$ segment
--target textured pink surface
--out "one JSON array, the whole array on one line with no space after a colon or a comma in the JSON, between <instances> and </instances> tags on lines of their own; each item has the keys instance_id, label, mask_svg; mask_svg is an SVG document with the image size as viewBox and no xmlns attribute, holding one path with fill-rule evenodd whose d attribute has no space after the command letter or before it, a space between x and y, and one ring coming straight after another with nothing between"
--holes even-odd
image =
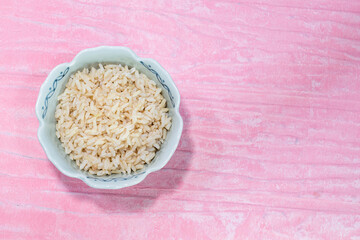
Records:
<instances>
[{"instance_id":1,"label":"textured pink surface","mask_svg":"<svg viewBox=\"0 0 360 240\"><path fill-rule=\"evenodd\" d=\"M222 1L79 1L0 1L0 238L7 239L255 239L360 239L360 1L353 0L343 1L308 0ZM149 176L141 184L121 190L111 191L91 189L79 180L69 178L59 173L47 159L36 137L38 122L35 116L34 108L39 88L52 68L62 62L68 62L82 49L101 45L117 45L131 47L139 56L155 58L170 72L182 95L181 112L184 118L184 132L179 146L174 156L164 169Z\"/></svg>"}]
</instances>

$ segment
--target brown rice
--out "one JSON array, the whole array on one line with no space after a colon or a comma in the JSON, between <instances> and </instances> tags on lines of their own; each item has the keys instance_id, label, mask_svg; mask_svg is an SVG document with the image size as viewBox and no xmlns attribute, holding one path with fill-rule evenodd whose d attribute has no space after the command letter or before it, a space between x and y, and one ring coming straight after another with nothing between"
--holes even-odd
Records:
<instances>
[{"instance_id":1,"label":"brown rice","mask_svg":"<svg viewBox=\"0 0 360 240\"><path fill-rule=\"evenodd\" d=\"M63 93L58 98L59 102L56 109L55 116L57 121L56 128L56 134L70 158L75 161L79 168L92 174L103 175L109 175L113 173L130 173L142 169L144 165L150 163L163 142L171 125L171 119L168 115L168 111L165 100L156 84L145 75L140 73L134 68L118 65L104 65L99 64L99 68L84 69L73 74L70 78Z\"/></svg>"}]
</instances>

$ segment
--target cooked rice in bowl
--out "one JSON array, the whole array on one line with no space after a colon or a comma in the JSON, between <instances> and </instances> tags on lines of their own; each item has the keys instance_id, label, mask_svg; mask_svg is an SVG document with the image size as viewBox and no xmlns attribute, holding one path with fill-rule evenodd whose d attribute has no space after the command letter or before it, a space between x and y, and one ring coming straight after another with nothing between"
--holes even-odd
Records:
<instances>
[{"instance_id":1,"label":"cooked rice in bowl","mask_svg":"<svg viewBox=\"0 0 360 240\"><path fill-rule=\"evenodd\" d=\"M84 69L73 74L70 78L63 93L58 98L59 103L56 108L55 117L57 121L56 128L56 134L70 158L76 162L80 169L99 176L115 173L131 173L144 168L145 164L150 163L166 137L167 132L171 126L171 119L168 115L168 110L165 100L156 84L145 75L140 73L134 68L118 65L104 65L99 64L99 68Z\"/></svg>"}]
</instances>

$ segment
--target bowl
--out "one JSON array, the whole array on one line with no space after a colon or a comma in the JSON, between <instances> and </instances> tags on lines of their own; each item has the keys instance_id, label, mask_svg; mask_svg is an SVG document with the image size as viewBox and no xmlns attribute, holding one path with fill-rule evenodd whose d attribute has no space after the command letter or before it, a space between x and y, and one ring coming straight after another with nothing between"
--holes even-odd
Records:
<instances>
[{"instance_id":1,"label":"bowl","mask_svg":"<svg viewBox=\"0 0 360 240\"><path fill-rule=\"evenodd\" d=\"M100 47L86 49L77 54L73 60L69 63L63 63L55 67L46 78L40 89L36 105L36 115L39 121L38 138L48 158L60 172L67 176L80 179L92 188L109 189L119 189L137 184L144 180L147 175L164 167L175 151L179 142L181 136L183 125L182 117L179 112L180 96L179 92L169 74L155 60L148 58L139 58L133 51L126 47L110 46L102 46ZM135 68L146 75L158 85L162 89L162 93L167 101L167 106L169 109L169 114L172 118L172 125L163 144L153 160L143 169L131 174L114 174L107 176L99 176L93 175L85 171L80 170L73 160L69 158L56 135L56 128L55 110L58 103L57 99L58 95L62 93L69 78L72 74L81 69L99 65L98 63L106 64L109 63L121 63Z\"/></svg>"}]
</instances>

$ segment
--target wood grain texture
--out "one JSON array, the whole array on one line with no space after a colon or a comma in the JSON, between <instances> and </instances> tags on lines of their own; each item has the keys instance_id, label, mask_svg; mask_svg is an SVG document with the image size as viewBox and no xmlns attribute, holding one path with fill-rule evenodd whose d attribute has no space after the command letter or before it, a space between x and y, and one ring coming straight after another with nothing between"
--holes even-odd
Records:
<instances>
[{"instance_id":1,"label":"wood grain texture","mask_svg":"<svg viewBox=\"0 0 360 240\"><path fill-rule=\"evenodd\" d=\"M295 0L217 1L144 1L67 0L63 1L0 1L0 239L270 239L360 239L360 1ZM172 76L182 96L181 110L184 120L184 132L179 146L173 157L163 170L150 175L141 184L121 190L111 191L91 189L79 180L69 178L59 173L47 159L36 137L38 125L34 109L39 87L54 66L71 60L82 49L101 45L117 45L131 47L139 56L155 58Z\"/></svg>"}]
</instances>

